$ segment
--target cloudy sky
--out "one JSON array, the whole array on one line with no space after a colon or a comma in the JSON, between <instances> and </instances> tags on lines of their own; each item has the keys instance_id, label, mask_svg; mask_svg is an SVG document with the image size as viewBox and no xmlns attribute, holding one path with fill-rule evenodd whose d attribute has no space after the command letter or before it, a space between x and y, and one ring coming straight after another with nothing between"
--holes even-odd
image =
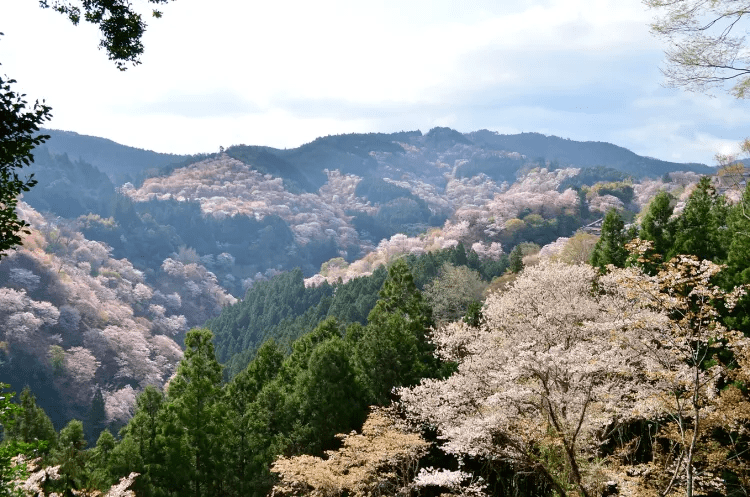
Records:
<instances>
[{"instance_id":1,"label":"cloudy sky","mask_svg":"<svg viewBox=\"0 0 750 497\"><path fill-rule=\"evenodd\" d=\"M750 133L750 103L722 95L714 98L661 87L662 44L648 33L648 23L653 14L637 0L421 0L315 1L177 0L163 8L164 18L150 20L141 65L120 73L99 49L99 32L93 25L74 27L64 16L40 8L34 0L0 0L0 72L19 81L16 88L53 106L54 117L49 127L109 138L123 144L171 153L214 152L221 146L244 143L293 148L322 135L356 132L388 132L449 126L463 132L486 128L502 133L539 132L578 140L609 141L642 154L667 160L712 163L715 152L729 152ZM144 0L134 0L134 4L148 9Z\"/></svg>"}]
</instances>

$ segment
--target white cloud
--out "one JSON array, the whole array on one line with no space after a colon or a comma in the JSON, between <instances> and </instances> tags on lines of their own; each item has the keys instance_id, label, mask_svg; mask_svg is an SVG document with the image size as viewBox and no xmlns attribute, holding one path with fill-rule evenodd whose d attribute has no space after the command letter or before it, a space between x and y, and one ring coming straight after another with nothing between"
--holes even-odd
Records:
<instances>
[{"instance_id":1,"label":"white cloud","mask_svg":"<svg viewBox=\"0 0 750 497\"><path fill-rule=\"evenodd\" d=\"M585 140L610 141L659 158L709 162L717 147L743 138L748 122L747 103L724 97L713 99L660 89L661 44L647 33L650 14L639 1L601 0L518 0L514 2L438 0L355 2L341 0L256 2L182 0L163 6L164 18L149 21L142 65L121 73L96 48L100 34L93 26L73 27L64 17L23 0L0 2L0 19L11 19L0 42L2 67L32 99L44 97L53 108L52 127L110 138L129 145L176 153L210 152L222 145L241 143L293 147L325 134L412 129L446 125L465 131L485 128L503 131L537 131Z\"/></svg>"}]
</instances>

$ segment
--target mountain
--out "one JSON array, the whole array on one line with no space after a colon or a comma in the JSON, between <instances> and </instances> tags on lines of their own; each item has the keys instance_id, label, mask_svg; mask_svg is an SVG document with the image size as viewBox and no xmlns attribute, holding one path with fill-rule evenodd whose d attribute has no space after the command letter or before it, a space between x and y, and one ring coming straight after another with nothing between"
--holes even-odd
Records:
<instances>
[{"instance_id":1,"label":"mountain","mask_svg":"<svg viewBox=\"0 0 750 497\"><path fill-rule=\"evenodd\" d=\"M535 133L526 133L505 135L486 130L480 130L465 135L480 147L515 151L532 158L540 157L547 161L578 167L604 166L620 170L637 177L659 177L669 172L679 170L695 172L701 174L712 174L715 169L700 163L675 163L637 155L628 149L604 142L583 142Z\"/></svg>"},{"instance_id":2,"label":"mountain","mask_svg":"<svg viewBox=\"0 0 750 497\"><path fill-rule=\"evenodd\" d=\"M437 228L468 244L497 242L507 247L523 241L548 242L550 237L566 235L609 206L638 211L640 197L623 185L582 191L599 183L622 183L647 177L660 178L668 171L709 172L708 166L673 163L642 157L613 144L575 141L531 133L503 135L484 130L464 134L450 128L438 127L427 132L363 133L321 137L296 148L283 150L265 146L235 145L220 154L192 156L167 155L123 146L109 140L50 129L51 140L36 150L37 161L30 169L40 182L24 199L38 211L67 219L77 219L81 232L89 239L107 243L115 258L126 259L150 278L172 254L191 254L216 275L222 286L239 298L253 283L299 266L307 278L317 273L322 263L339 256L350 263L367 256L383 241L401 233L412 237Z\"/></svg>"},{"instance_id":3,"label":"mountain","mask_svg":"<svg viewBox=\"0 0 750 497\"><path fill-rule=\"evenodd\" d=\"M120 424L131 415L135 394L148 384L163 385L174 371L185 331L212 320L218 353L236 371L245 365L265 336L291 339L325 316L363 322L380 286L366 283L361 276L382 274L377 268L409 256L424 267L440 268L429 254L455 250L455 264L500 269L509 251L520 243L546 245L601 217L608 209L618 208L629 222L661 189L682 200L706 165L671 163L643 157L611 144L575 142L536 134L500 135L485 130L464 134L449 128L435 128L424 134L419 131L325 136L291 150L239 144L214 155L177 156L124 147L109 140L50 130L51 140L35 150L36 162L23 172L33 173L40 182L24 196L20 216L32 224L23 246L0 261L0 376L20 390L27 382L59 426L72 417L85 417L95 393L101 388L109 421ZM243 297L248 300L218 320L223 307ZM284 282L286 298L280 298L277 286Z\"/></svg>"},{"instance_id":4,"label":"mountain","mask_svg":"<svg viewBox=\"0 0 750 497\"><path fill-rule=\"evenodd\" d=\"M183 155L165 154L122 145L108 139L79 134L74 132L41 128L41 132L50 136L44 145L52 154L61 155L66 154L71 161L81 161L91 164L111 177L114 182L119 185L127 181L136 181L140 174L149 169L156 169L167 165L185 160L188 156Z\"/></svg>"}]
</instances>

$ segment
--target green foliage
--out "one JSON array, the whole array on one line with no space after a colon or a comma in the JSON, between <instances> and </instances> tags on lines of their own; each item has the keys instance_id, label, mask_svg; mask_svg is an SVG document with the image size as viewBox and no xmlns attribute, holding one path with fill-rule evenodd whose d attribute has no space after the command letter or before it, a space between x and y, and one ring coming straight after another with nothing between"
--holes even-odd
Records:
<instances>
[{"instance_id":1,"label":"green foliage","mask_svg":"<svg viewBox=\"0 0 750 497\"><path fill-rule=\"evenodd\" d=\"M362 390L355 379L355 370L351 360L352 350L338 335L319 343L311 352L306 369L296 377L295 393L299 401L300 421L306 425L304 430L296 435L296 442L302 447L304 452L317 452L326 447L338 432L346 428L353 428L363 421L362 414L364 404Z\"/></svg>"},{"instance_id":2,"label":"green foliage","mask_svg":"<svg viewBox=\"0 0 750 497\"><path fill-rule=\"evenodd\" d=\"M601 166L583 168L578 174L563 181L558 188L558 191L564 191L569 188L579 189L586 185L590 186L599 183L613 183L622 182L631 177L627 174L620 170L609 167Z\"/></svg>"},{"instance_id":3,"label":"green foliage","mask_svg":"<svg viewBox=\"0 0 750 497\"><path fill-rule=\"evenodd\" d=\"M523 270L524 266L523 259L523 254L520 245L516 245L510 254L509 259L509 263L508 270L514 273L519 273Z\"/></svg>"},{"instance_id":4,"label":"green foliage","mask_svg":"<svg viewBox=\"0 0 750 497\"><path fill-rule=\"evenodd\" d=\"M750 184L744 191L740 201L732 207L727 218L727 231L729 235L726 260L727 268L722 272L725 276L722 286L726 289L743 284L750 284L750 214ZM730 329L736 329L744 332L746 336L750 336L750 297L746 296L740 300L734 313L725 317L725 322Z\"/></svg>"},{"instance_id":5,"label":"green foliage","mask_svg":"<svg viewBox=\"0 0 750 497\"><path fill-rule=\"evenodd\" d=\"M607 183L597 183L592 186L591 191L598 193L598 195L611 195L617 198L627 205L631 202L634 196L634 190L632 185L628 182L611 182Z\"/></svg>"},{"instance_id":6,"label":"green foliage","mask_svg":"<svg viewBox=\"0 0 750 497\"><path fill-rule=\"evenodd\" d=\"M590 260L591 265L598 268L603 272L606 270L606 266L611 264L617 267L624 267L628 256L628 253L625 245L629 240L621 217L615 209L611 209L605 216L602 226L601 235L595 247Z\"/></svg>"},{"instance_id":7,"label":"green foliage","mask_svg":"<svg viewBox=\"0 0 750 497\"><path fill-rule=\"evenodd\" d=\"M726 249L728 245L728 234L724 228L727 215L727 208L723 196L718 195L708 176L703 176L699 182L696 188L690 196L681 215L677 221L673 249L668 253L667 260L676 254L687 255L694 255L700 259L710 260L716 262L722 260L726 257Z\"/></svg>"},{"instance_id":8,"label":"green foliage","mask_svg":"<svg viewBox=\"0 0 750 497\"><path fill-rule=\"evenodd\" d=\"M652 199L644 216L641 221L641 230L639 235L641 239L652 241L655 252L664 255L670 250L674 242L675 231L676 229L675 223L670 219L673 213L672 197L668 192L661 191Z\"/></svg>"},{"instance_id":9,"label":"green foliage","mask_svg":"<svg viewBox=\"0 0 750 497\"><path fill-rule=\"evenodd\" d=\"M44 410L36 404L36 398L26 386L19 397L20 403L20 409L12 416L13 422L6 430L4 437L26 443L34 443L39 442L38 447L41 451L46 452L54 448L56 444L57 434L50 419Z\"/></svg>"},{"instance_id":10,"label":"green foliage","mask_svg":"<svg viewBox=\"0 0 750 497\"><path fill-rule=\"evenodd\" d=\"M161 432L161 414L164 403L164 394L153 386L147 386L137 399L136 404L136 411L126 427L121 430L120 434L122 439L111 452L106 467L97 465L93 473L99 476L100 481L105 481L108 475L110 483L132 472L137 472L141 475L136 482L138 490L145 495L152 495L154 488L154 480L159 474L160 464L163 460L159 436Z\"/></svg>"},{"instance_id":11,"label":"green foliage","mask_svg":"<svg viewBox=\"0 0 750 497\"><path fill-rule=\"evenodd\" d=\"M415 284L406 262L398 259L389 269L388 276L380 292L380 298L368 317L368 324L356 346L356 356L360 380L368 391L370 404L386 405L390 399L390 392L393 387L416 384L423 377L435 376L439 374L439 367L432 353L433 349L426 336L428 330L434 326L431 308L423 299Z\"/></svg>"},{"instance_id":12,"label":"green foliage","mask_svg":"<svg viewBox=\"0 0 750 497\"><path fill-rule=\"evenodd\" d=\"M82 422L74 419L69 422L59 433L57 446L52 452L52 464L60 466L59 472L61 477L53 486L59 490L82 489L86 486L88 478L86 467L88 455L84 450L87 445Z\"/></svg>"},{"instance_id":13,"label":"green foliage","mask_svg":"<svg viewBox=\"0 0 750 497\"><path fill-rule=\"evenodd\" d=\"M113 435L106 429L101 432L98 438L95 446L89 455L87 469L89 473L89 485L87 486L102 490L106 490L115 482L110 473L110 460L116 445L116 441Z\"/></svg>"},{"instance_id":14,"label":"green foliage","mask_svg":"<svg viewBox=\"0 0 750 497\"><path fill-rule=\"evenodd\" d=\"M86 427L86 438L89 445L93 445L96 441L106 426L107 418L105 410L105 404L101 389L98 387L92 399L91 406L88 412Z\"/></svg>"},{"instance_id":15,"label":"green foliage","mask_svg":"<svg viewBox=\"0 0 750 497\"><path fill-rule=\"evenodd\" d=\"M11 401L15 393L6 390L11 386L0 382L0 435L2 435L0 446L0 497L7 497L20 495L16 481L22 479L26 474L25 467L13 465L11 459L20 454L31 455L38 445L27 443L16 438L8 438L8 433L14 429L17 417L21 414L22 408Z\"/></svg>"},{"instance_id":16,"label":"green foliage","mask_svg":"<svg viewBox=\"0 0 750 497\"><path fill-rule=\"evenodd\" d=\"M0 128L0 259L4 252L20 244L22 233L28 233L27 223L18 218L16 211L18 197L21 193L29 191L36 183L32 176L25 178L20 177L17 170L30 165L34 158L32 149L46 140L48 135L37 134L40 125L51 118L51 108L36 101L33 106L29 107L24 95L13 90L12 85L17 81L0 76L0 120L3 124Z\"/></svg>"},{"instance_id":17,"label":"green foliage","mask_svg":"<svg viewBox=\"0 0 750 497\"><path fill-rule=\"evenodd\" d=\"M77 25L82 18L89 22L98 26L102 36L99 46L107 51L109 59L113 61L118 69L125 71L128 64L136 65L140 64L140 57L144 50L141 40L146 27L141 14L134 10L131 4L117 3L105 0L89 0L79 3L73 0L40 0L40 6L44 8L50 8L68 17L73 24ZM166 4L168 0L147 0L150 4ZM154 17L161 17L161 12L155 9L151 12Z\"/></svg>"},{"instance_id":18,"label":"green foliage","mask_svg":"<svg viewBox=\"0 0 750 497\"><path fill-rule=\"evenodd\" d=\"M225 409L221 399L222 370L215 357L211 331L204 329L195 329L188 332L185 339L185 353L174 377L169 384L159 440L163 444L164 462L161 475L171 492L183 495L192 494L198 497L204 495L217 495L222 479L221 448Z\"/></svg>"},{"instance_id":19,"label":"green foliage","mask_svg":"<svg viewBox=\"0 0 750 497\"><path fill-rule=\"evenodd\" d=\"M51 345L49 348L49 357L52 368L55 375L59 375L64 372L65 364L65 353L63 349L58 345Z\"/></svg>"},{"instance_id":20,"label":"green foliage","mask_svg":"<svg viewBox=\"0 0 750 497\"><path fill-rule=\"evenodd\" d=\"M542 246L552 242L563 236L568 236L584 223L580 213L564 213L552 218L547 218L527 211L518 214L521 219L513 219L506 223L505 228L498 236L499 241L505 246L514 246L520 243L529 242Z\"/></svg>"},{"instance_id":21,"label":"green foliage","mask_svg":"<svg viewBox=\"0 0 750 497\"><path fill-rule=\"evenodd\" d=\"M464 322L470 326L475 327L479 326L483 317L482 314L482 303L478 301L475 301L468 305L467 311L463 318L463 322Z\"/></svg>"},{"instance_id":22,"label":"green foliage","mask_svg":"<svg viewBox=\"0 0 750 497\"><path fill-rule=\"evenodd\" d=\"M214 333L218 359L226 365L225 380L235 376L249 364L260 345L269 339L273 339L279 346L288 350L294 340L313 329L325 318L334 317L343 324L357 322L366 325L368 316L378 300L380 290L388 273L382 265L370 275L353 279L347 282L334 285L324 284L316 288L305 288L301 270L281 274L266 282L259 282L248 290L243 301L223 309L220 315L205 324ZM507 255L497 261L489 259L480 260L474 251L466 251L462 243L454 247L421 255L408 255L404 259L409 268L417 287L422 288L436 278L445 262L458 267L465 266L478 272L484 281L489 281L503 273L508 265Z\"/></svg>"}]
</instances>

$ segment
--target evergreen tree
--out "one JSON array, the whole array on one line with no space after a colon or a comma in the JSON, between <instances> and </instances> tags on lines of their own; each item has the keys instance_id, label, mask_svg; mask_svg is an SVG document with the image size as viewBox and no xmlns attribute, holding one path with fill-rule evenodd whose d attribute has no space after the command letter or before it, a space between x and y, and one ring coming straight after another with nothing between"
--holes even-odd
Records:
<instances>
[{"instance_id":1,"label":"evergreen tree","mask_svg":"<svg viewBox=\"0 0 750 497\"><path fill-rule=\"evenodd\" d=\"M617 267L624 267L628 256L628 252L624 245L629 241L624 227L624 223L618 212L614 209L610 209L605 216L602 226L601 235L597 243L594 248L590 261L591 265L600 269L603 273L607 265L611 264Z\"/></svg>"},{"instance_id":2,"label":"evergreen tree","mask_svg":"<svg viewBox=\"0 0 750 497\"><path fill-rule=\"evenodd\" d=\"M104 429L100 434L97 440L95 448L90 453L88 462L89 486L95 488L102 490L106 490L114 483L118 475L113 475L111 471L110 459L111 459L116 445L116 441L114 437L108 429Z\"/></svg>"},{"instance_id":3,"label":"evergreen tree","mask_svg":"<svg viewBox=\"0 0 750 497\"><path fill-rule=\"evenodd\" d=\"M40 125L51 118L51 108L38 102L29 108L24 95L13 90L11 86L16 80L0 77L0 140L0 259L3 255L3 252L21 243L21 234L27 231L28 224L17 217L16 208L18 197L24 192L28 192L36 183L32 175L24 179L19 175L17 170L29 165L33 162L33 149L48 139L49 135L37 135Z\"/></svg>"},{"instance_id":4,"label":"evergreen tree","mask_svg":"<svg viewBox=\"0 0 750 497\"><path fill-rule=\"evenodd\" d=\"M87 455L84 451L87 443L85 438L83 425L81 421L73 419L60 431L56 448L52 453L52 463L60 466L59 472L61 476L60 480L55 486L69 493L71 489L83 489L88 481L86 466Z\"/></svg>"},{"instance_id":5,"label":"evergreen tree","mask_svg":"<svg viewBox=\"0 0 750 497\"><path fill-rule=\"evenodd\" d=\"M388 277L384 283L380 293L380 298L368 317L368 324L356 346L356 357L360 380L369 391L370 403L385 405L390 401L390 393L393 387L416 384L423 377L435 376L439 374L439 365L432 354L433 348L426 336L427 331L434 326L431 309L424 301L414 282L407 265L403 260L398 260L389 269Z\"/></svg>"},{"instance_id":6,"label":"evergreen tree","mask_svg":"<svg viewBox=\"0 0 750 497\"><path fill-rule=\"evenodd\" d=\"M748 215L750 203L750 184L745 189L741 201L731 208L727 221L727 231L731 239L728 247L726 260L727 268L722 272L725 277L722 287L729 289L735 286L750 283L750 216ZM746 295L739 302L733 313L725 318L726 324L732 329L736 329L744 332L746 336L750 336L750 297Z\"/></svg>"},{"instance_id":7,"label":"evergreen tree","mask_svg":"<svg viewBox=\"0 0 750 497\"><path fill-rule=\"evenodd\" d=\"M256 411L251 408L261 390L273 380L279 372L285 355L273 340L267 340L258 350L256 356L246 369L235 377L225 390L225 401L228 407L227 418L227 436L224 443L224 462L228 468L228 490L235 495L247 495L250 486L247 481L251 479L252 462L256 454L251 443L253 422Z\"/></svg>"},{"instance_id":8,"label":"evergreen tree","mask_svg":"<svg viewBox=\"0 0 750 497\"><path fill-rule=\"evenodd\" d=\"M102 431L106 428L107 420L105 408L105 404L101 389L98 387L92 399L92 401L86 421L86 438L89 445L95 444L99 437Z\"/></svg>"},{"instance_id":9,"label":"evergreen tree","mask_svg":"<svg viewBox=\"0 0 750 497\"><path fill-rule=\"evenodd\" d=\"M453 250L451 256L451 263L455 266L464 266L468 265L468 257L463 243L459 242L457 246Z\"/></svg>"},{"instance_id":10,"label":"evergreen tree","mask_svg":"<svg viewBox=\"0 0 750 497\"><path fill-rule=\"evenodd\" d=\"M162 449L158 439L160 428L160 415L165 400L162 392L150 384L138 397L136 403L136 411L126 427L120 431L122 439L113 450L109 460L110 473L115 477L128 475L132 472L137 472L141 475L136 481L136 487L141 495L153 495L154 487L158 480L163 459Z\"/></svg>"},{"instance_id":11,"label":"evergreen tree","mask_svg":"<svg viewBox=\"0 0 750 497\"><path fill-rule=\"evenodd\" d=\"M671 219L673 212L672 197L668 192L661 191L654 197L650 203L647 211L641 221L641 229L639 235L641 239L653 241L653 250L664 257L671 248L674 242L675 228L675 223Z\"/></svg>"},{"instance_id":12,"label":"evergreen tree","mask_svg":"<svg viewBox=\"0 0 750 497\"><path fill-rule=\"evenodd\" d=\"M331 449L336 433L350 431L363 423L366 409L362 390L356 380L354 367L351 362L351 350L345 341L338 337L333 337L318 345L310 356L306 370L298 376L295 389L299 404L300 421L304 424L304 429L293 436L303 447L305 453L316 453L324 449Z\"/></svg>"},{"instance_id":13,"label":"evergreen tree","mask_svg":"<svg viewBox=\"0 0 750 497\"><path fill-rule=\"evenodd\" d=\"M524 267L522 250L520 244L514 247L510 254L510 264L508 268L510 272L516 273L520 273Z\"/></svg>"},{"instance_id":14,"label":"evergreen tree","mask_svg":"<svg viewBox=\"0 0 750 497\"><path fill-rule=\"evenodd\" d=\"M0 382L0 440L3 440L0 444L0 497L15 497L20 494L17 482L24 479L26 472L24 466L13 464L12 459L20 454L30 455L36 447L32 444L27 443L14 438L7 437L8 431L13 429L22 407L10 401L16 393L6 391L10 385Z\"/></svg>"},{"instance_id":15,"label":"evergreen tree","mask_svg":"<svg viewBox=\"0 0 750 497\"><path fill-rule=\"evenodd\" d=\"M690 196L683 211L677 221L675 243L669 254L669 258L678 255L693 255L699 258L716 262L724 259L726 255L726 248L728 244L727 234L725 228L727 209L723 197L718 196L708 176L703 176L699 182L696 188Z\"/></svg>"},{"instance_id":16,"label":"evergreen tree","mask_svg":"<svg viewBox=\"0 0 750 497\"><path fill-rule=\"evenodd\" d=\"M163 444L165 460L161 469L164 486L172 495L192 495L196 497L219 494L223 483L221 452L225 414L221 394L222 369L215 357L211 331L205 329L195 329L188 332L185 341L185 353L175 376L170 382L163 417L160 423L160 440Z\"/></svg>"},{"instance_id":17,"label":"evergreen tree","mask_svg":"<svg viewBox=\"0 0 750 497\"><path fill-rule=\"evenodd\" d=\"M48 452L53 449L56 443L57 434L50 419L44 410L36 404L36 399L27 385L24 389L19 397L21 410L14 415L14 423L6 430L6 436L25 443L42 442L43 451Z\"/></svg>"}]
</instances>

